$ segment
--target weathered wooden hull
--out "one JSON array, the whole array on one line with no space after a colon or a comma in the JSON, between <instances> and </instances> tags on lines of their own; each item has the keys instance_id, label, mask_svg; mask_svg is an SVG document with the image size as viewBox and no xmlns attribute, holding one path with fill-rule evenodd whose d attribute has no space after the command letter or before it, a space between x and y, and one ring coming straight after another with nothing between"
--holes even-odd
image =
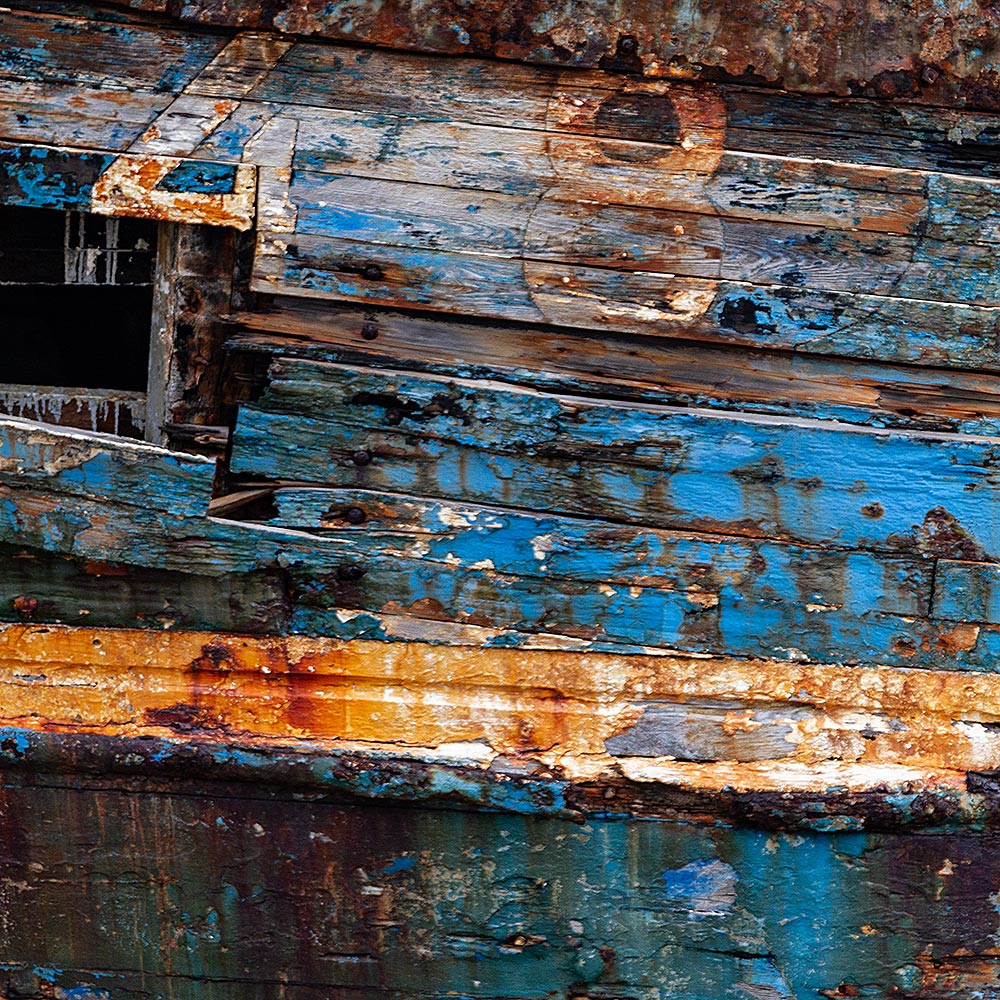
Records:
<instances>
[{"instance_id":1,"label":"weathered wooden hull","mask_svg":"<svg viewBox=\"0 0 1000 1000\"><path fill-rule=\"evenodd\" d=\"M1000 679L1000 283L1000 120L991 12L982 5L835 4L824 9L600 3L362 4L41 0L0 9L0 225L30 231L32 212L65 242L0 232L0 291L27 283L37 300L73 283L141 285L151 299L148 390L0 385L0 996L39 1000L258 998L596 1000L1000 997ZM9 346L29 336L4 318Z\"/></svg>"},{"instance_id":2,"label":"weathered wooden hull","mask_svg":"<svg viewBox=\"0 0 1000 1000\"><path fill-rule=\"evenodd\" d=\"M0 929L10 997L295 998L628 998L930 997L992 997L997 989L995 892L1000 879L995 836L798 833L686 824L595 819L583 823L536 816L336 803L326 795L212 782L30 773L7 769L3 785L4 844L1 870L6 917Z\"/></svg>"}]
</instances>

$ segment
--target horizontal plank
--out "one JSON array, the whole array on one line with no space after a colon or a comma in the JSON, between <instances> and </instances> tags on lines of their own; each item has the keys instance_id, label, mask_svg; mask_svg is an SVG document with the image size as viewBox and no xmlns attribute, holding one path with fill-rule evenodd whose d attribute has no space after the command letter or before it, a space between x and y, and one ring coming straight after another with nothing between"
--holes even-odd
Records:
<instances>
[{"instance_id":1,"label":"horizontal plank","mask_svg":"<svg viewBox=\"0 0 1000 1000\"><path fill-rule=\"evenodd\" d=\"M532 129L548 129L607 137L628 137L653 142L671 142L682 125L695 134L718 136L726 148L791 157L807 148L819 159L994 177L1000 176L995 152L999 144L996 114L851 98L807 97L768 89L726 84L624 78L602 73L467 58L447 61L420 55L300 41L249 95L255 100L357 111L372 109L424 119ZM674 108L699 102L710 111L680 122Z\"/></svg>"},{"instance_id":2,"label":"horizontal plank","mask_svg":"<svg viewBox=\"0 0 1000 1000\"><path fill-rule=\"evenodd\" d=\"M411 250L355 242L334 236L296 236L293 242L285 235L261 238L252 287L257 291L359 301L379 305L461 313L497 319L651 335L705 339L709 341L938 366L995 369L1000 365L997 350L1000 311L996 308L812 290L795 286L767 286L638 272L629 273L544 261L518 260L436 250Z\"/></svg>"},{"instance_id":3,"label":"horizontal plank","mask_svg":"<svg viewBox=\"0 0 1000 1000\"><path fill-rule=\"evenodd\" d=\"M141 135L147 126L170 102L170 95L147 90L122 90L98 88L76 82L62 83L13 80L0 78L0 135L6 142L80 148L90 150L123 151Z\"/></svg>"},{"instance_id":4,"label":"horizontal plank","mask_svg":"<svg viewBox=\"0 0 1000 1000\"><path fill-rule=\"evenodd\" d=\"M560 201L547 197L464 191L362 177L327 175L297 170L288 194L295 208L295 236L333 236L354 241L423 250L449 250L501 257L515 257L624 271L641 271L763 284L803 285L816 289L994 305L1000 302L1000 288L996 276L996 251L990 246L967 241L940 242L925 238L707 216L682 211L668 212L650 208Z\"/></svg>"},{"instance_id":5,"label":"horizontal plank","mask_svg":"<svg viewBox=\"0 0 1000 1000\"><path fill-rule=\"evenodd\" d=\"M919 222L928 220L927 173L731 152L718 148L663 146L620 139L596 139L560 133L423 121L399 116L302 108L289 111L299 122L294 169L354 175L475 190L550 196L562 200L589 200L670 210L895 233L917 233ZM981 198L997 200L991 181L975 181Z\"/></svg>"},{"instance_id":6,"label":"horizontal plank","mask_svg":"<svg viewBox=\"0 0 1000 1000\"><path fill-rule=\"evenodd\" d=\"M490 379L570 394L803 416L869 425L990 435L1000 434L1000 383L995 375L975 372L873 364L770 350L751 350L605 332L599 337L576 331L500 324L471 324L452 318L439 318L301 299L279 298L264 310L234 314L232 320L241 330L229 340L235 350L394 370L401 367L446 376Z\"/></svg>"},{"instance_id":7,"label":"horizontal plank","mask_svg":"<svg viewBox=\"0 0 1000 1000\"><path fill-rule=\"evenodd\" d=\"M748 415L740 417L651 406L610 405L467 381L347 369L305 361L280 360L261 403L240 409L230 466L235 472L502 505L680 529L698 529L964 558L997 558L1000 539L988 511L996 440L930 434L905 436L871 429ZM364 451L365 463L356 465L353 456Z\"/></svg>"},{"instance_id":8,"label":"horizontal plank","mask_svg":"<svg viewBox=\"0 0 1000 1000\"><path fill-rule=\"evenodd\" d=\"M418 760L429 747L428 759L486 769L514 747L536 777L538 765L570 781L604 781L621 768L651 767L646 782L662 790L674 783L712 789L725 769L704 770L663 759L648 761L639 741L670 738L687 747L690 761L731 762L754 744L752 733L770 727L773 768L735 772L748 789L819 792L832 783L831 765L846 767L839 777L854 787L894 781L894 767L918 779L921 770L990 768L999 757L995 675L684 657L621 656L521 649L446 649L434 646L244 635L36 625L6 626L0 629L0 676L5 720L51 730L81 727L92 733L152 737L226 734L256 749L228 758L231 779L260 781L277 746L262 741L287 741L304 754L331 749L350 754L358 740L388 756L405 748ZM664 716L682 717L686 710L697 718L685 734L672 728ZM308 788L316 787L318 775L309 766L297 776ZM375 798L391 790L368 790Z\"/></svg>"},{"instance_id":9,"label":"horizontal plank","mask_svg":"<svg viewBox=\"0 0 1000 1000\"><path fill-rule=\"evenodd\" d=\"M24 549L23 540L6 533L14 544L0 544L0 619L12 622L51 622L95 628L212 629L254 634L275 634L284 628L287 616L284 584L279 572L253 572L208 576L177 570L169 571L94 560L76 560L56 553Z\"/></svg>"},{"instance_id":10,"label":"horizontal plank","mask_svg":"<svg viewBox=\"0 0 1000 1000\"><path fill-rule=\"evenodd\" d=\"M626 587L651 587L683 591L691 603L712 606L719 594L740 593L749 601L783 600L842 608L858 615L873 610L918 616L928 614L930 591L930 566L926 561L845 550L807 549L734 537L676 533L407 496L348 489L335 490L280 487L272 498L277 513L266 521L274 526L319 533L325 539L346 540L359 558L391 555L464 569L481 569L511 576L609 583Z\"/></svg>"},{"instance_id":11,"label":"horizontal plank","mask_svg":"<svg viewBox=\"0 0 1000 1000\"><path fill-rule=\"evenodd\" d=\"M198 515L207 512L215 471L215 463L202 457L173 452L151 445L114 436L38 423L13 417L0 417L0 482L17 489L36 489L101 501L113 501L156 509L168 509L179 515Z\"/></svg>"}]
</instances>

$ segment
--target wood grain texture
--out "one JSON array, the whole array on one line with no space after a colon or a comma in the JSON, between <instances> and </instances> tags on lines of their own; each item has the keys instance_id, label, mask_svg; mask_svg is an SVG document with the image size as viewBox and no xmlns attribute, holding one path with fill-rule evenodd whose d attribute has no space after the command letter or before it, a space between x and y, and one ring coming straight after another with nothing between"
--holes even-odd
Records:
<instances>
[{"instance_id":1,"label":"wood grain texture","mask_svg":"<svg viewBox=\"0 0 1000 1000\"><path fill-rule=\"evenodd\" d=\"M972 997L977 984L994 982L989 951L997 923L989 901L996 878L994 837L903 837L843 832L810 835L596 819L584 826L557 819L353 806L290 796L250 799L217 782L210 797L128 781L78 788L12 774L3 783L3 807L13 818L1 876L24 916L2 929L6 979L20 995L39 1000L72 991L136 998L260 996L279 991L297 999L440 1000L459 991L477 1000L571 998L654 1000L665 981L695 1000L748 996L786 999L840 990L919 991L926 998ZM52 941L46 929L57 920L64 933ZM302 946L302 928L310 928L309 949Z\"/></svg>"},{"instance_id":2,"label":"wood grain texture","mask_svg":"<svg viewBox=\"0 0 1000 1000\"><path fill-rule=\"evenodd\" d=\"M20 623L0 627L0 685L3 691L2 724L41 734L58 733L138 739L193 739L223 747L242 740L248 751L233 761L236 780L259 781L271 766L253 747L285 753L362 755L454 765L478 776L476 784L503 783L502 773L550 784L549 807L572 809L564 794L570 785L630 783L635 799L655 808L656 789L719 792L727 783L736 791L821 793L842 782L844 792L915 793L921 789L947 798L964 789L966 771L995 769L999 755L997 674L812 664L784 660L674 655L581 655L574 650L471 648L260 634ZM372 788L325 773L277 766L277 783L321 787L327 782L367 798L406 796L405 788ZM993 823L980 800L961 806L972 825ZM619 807L588 802L575 802L588 813ZM540 800L524 802L522 812L544 811ZM662 800L662 817L678 803ZM507 807L516 812L518 795L512 794Z\"/></svg>"},{"instance_id":3,"label":"wood grain texture","mask_svg":"<svg viewBox=\"0 0 1000 1000\"><path fill-rule=\"evenodd\" d=\"M611 405L486 384L282 360L261 403L241 410L232 457L233 471L458 499L678 528L708 527L748 534L944 555L998 552L988 508L994 441L932 434L911 435L747 415L740 417L637 405ZM951 553L939 550L948 524L954 528ZM351 457L361 450L370 460L358 466Z\"/></svg>"},{"instance_id":4,"label":"wood grain texture","mask_svg":"<svg viewBox=\"0 0 1000 1000\"><path fill-rule=\"evenodd\" d=\"M195 24L255 28L448 54L475 54L534 62L605 68L654 76L688 76L696 79L749 78L781 88L817 93L863 94L884 99L900 98L940 104L996 108L997 62L987 31L991 10L982 4L861 4L846 22L835 9L818 12L804 5L734 4L721 11L663 8L661 4L609 2L544 4L531 0L503 4L487 2L470 9L454 2L426 3L398 0L375 10L327 7L315 0L266 8L246 0L198 0L175 11L182 19ZM164 0L118 0L119 5L164 11Z\"/></svg>"},{"instance_id":5,"label":"wood grain texture","mask_svg":"<svg viewBox=\"0 0 1000 1000\"><path fill-rule=\"evenodd\" d=\"M488 379L574 395L813 417L867 425L995 436L1000 428L1000 393L995 375L900 365L878 365L770 349L749 349L655 338L525 326L476 324L451 317L430 317L285 297L259 311L238 313L231 318L239 330L229 340L231 348L259 360L274 356L298 357L353 366L421 371L440 375Z\"/></svg>"}]
</instances>

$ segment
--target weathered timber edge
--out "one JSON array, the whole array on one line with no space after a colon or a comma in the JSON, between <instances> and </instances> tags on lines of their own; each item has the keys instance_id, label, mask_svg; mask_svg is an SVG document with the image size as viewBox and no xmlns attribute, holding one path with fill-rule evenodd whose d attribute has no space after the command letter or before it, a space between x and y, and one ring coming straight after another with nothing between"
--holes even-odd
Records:
<instances>
[{"instance_id":1,"label":"weathered timber edge","mask_svg":"<svg viewBox=\"0 0 1000 1000\"><path fill-rule=\"evenodd\" d=\"M960 830L977 833L1000 831L1000 775L993 773L946 774L858 791L805 792L727 788L722 791L632 780L622 775L580 782L524 761L502 760L485 768L412 753L367 749L332 750L305 743L284 744L262 741L110 736L90 733L38 731L7 727L0 729L0 782L9 785L86 788L127 786L133 790L226 798L247 796L245 785L253 785L253 798L296 797L357 804L387 802L405 806L492 811L584 821L640 818L781 830L894 832Z\"/></svg>"},{"instance_id":2,"label":"weathered timber edge","mask_svg":"<svg viewBox=\"0 0 1000 1000\"><path fill-rule=\"evenodd\" d=\"M993 674L675 656L612 656L512 649L456 650L386 643L37 625L0 628L0 769L7 783L104 788L108 783L196 795L306 796L333 800L480 810L581 820L642 818L791 830L1000 830L1000 680Z\"/></svg>"}]
</instances>

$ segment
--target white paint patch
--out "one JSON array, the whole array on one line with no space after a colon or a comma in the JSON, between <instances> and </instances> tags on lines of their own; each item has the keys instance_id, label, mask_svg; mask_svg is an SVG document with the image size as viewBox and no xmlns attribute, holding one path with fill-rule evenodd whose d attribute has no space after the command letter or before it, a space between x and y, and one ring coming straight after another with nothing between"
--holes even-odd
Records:
<instances>
[{"instance_id":1,"label":"white paint patch","mask_svg":"<svg viewBox=\"0 0 1000 1000\"><path fill-rule=\"evenodd\" d=\"M531 539L531 544L534 557L538 561L543 562L548 554L553 551L554 545L554 541L552 535L539 535Z\"/></svg>"},{"instance_id":2,"label":"white paint patch","mask_svg":"<svg viewBox=\"0 0 1000 1000\"><path fill-rule=\"evenodd\" d=\"M467 513L455 508L449 507L439 507L437 513L437 517L440 522L448 527L455 528L465 528L472 527L474 522Z\"/></svg>"}]
</instances>

